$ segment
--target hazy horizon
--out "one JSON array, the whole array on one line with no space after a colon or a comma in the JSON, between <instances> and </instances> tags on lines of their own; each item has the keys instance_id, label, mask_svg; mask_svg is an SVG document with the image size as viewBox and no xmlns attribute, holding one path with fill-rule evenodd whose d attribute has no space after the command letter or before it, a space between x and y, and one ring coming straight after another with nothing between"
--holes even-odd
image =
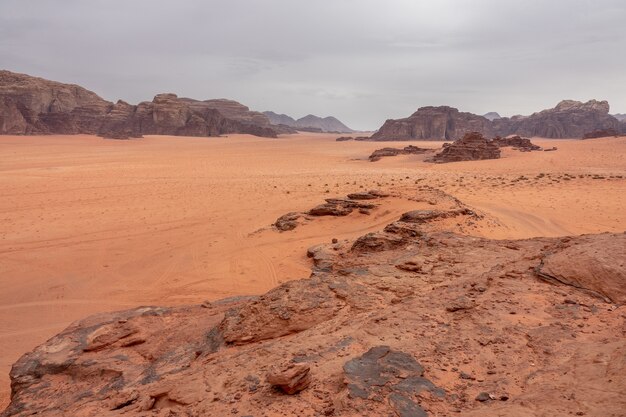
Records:
<instances>
[{"instance_id":1,"label":"hazy horizon","mask_svg":"<svg viewBox=\"0 0 626 417\"><path fill-rule=\"evenodd\" d=\"M480 115L494 110L501 115L528 114L555 106L562 99L609 101L612 113L626 113L626 55L619 53L626 34L626 3L617 0L591 1L462 1L418 2L407 0L339 0L310 3L282 0L199 1L190 0L173 3L158 1L5 0L0 5L0 67L52 80L78 84L111 101L120 99L133 103L149 100L157 93L168 92L196 99L225 98L236 100L258 111L271 111L297 118L310 114L335 117L354 129L375 130L387 119L405 117L426 105L447 105Z\"/></svg>"}]
</instances>

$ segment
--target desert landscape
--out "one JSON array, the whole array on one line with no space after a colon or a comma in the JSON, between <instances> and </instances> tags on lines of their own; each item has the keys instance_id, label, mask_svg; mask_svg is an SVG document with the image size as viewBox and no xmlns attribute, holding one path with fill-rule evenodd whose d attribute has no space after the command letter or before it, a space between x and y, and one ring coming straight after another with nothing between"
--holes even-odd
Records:
<instances>
[{"instance_id":1,"label":"desert landscape","mask_svg":"<svg viewBox=\"0 0 626 417\"><path fill-rule=\"evenodd\" d=\"M524 2L490 0L419 2L405 0L233 1L220 0L68 2L4 0L0 10L0 417L325 417L626 417L626 74L621 42L625 37L626 5L622 0Z\"/></svg>"},{"instance_id":2,"label":"desert landscape","mask_svg":"<svg viewBox=\"0 0 626 417\"><path fill-rule=\"evenodd\" d=\"M283 283L310 276L312 264L306 249L322 243L352 241L370 232L377 232L406 212L443 204L436 200L425 205L420 200L435 190L457 198L481 216L477 221L440 223L435 228L487 239L521 239L623 232L626 179L626 139L558 140L556 152L520 152L506 147L502 159L448 164L424 163L425 155L401 155L370 163L368 156L381 145L375 142L335 142L336 135L304 133L270 139L241 135L210 139L184 137L150 136L134 141L112 141L90 136L0 136L3 227L0 238L2 259L1 331L2 405L9 404L9 368L20 356L64 329L73 321L95 313L133 308L142 305L179 306L263 293ZM355 212L343 217L327 216L307 220L292 231L278 232L271 224L286 212L305 211L329 198L376 188L390 194L369 214ZM625 314L621 307L611 313L623 329ZM421 148L439 149L439 142L415 142ZM557 292L535 278L526 284ZM546 147L553 146L554 140L533 139L534 143ZM406 142L384 144L406 146Z\"/></svg>"}]
</instances>

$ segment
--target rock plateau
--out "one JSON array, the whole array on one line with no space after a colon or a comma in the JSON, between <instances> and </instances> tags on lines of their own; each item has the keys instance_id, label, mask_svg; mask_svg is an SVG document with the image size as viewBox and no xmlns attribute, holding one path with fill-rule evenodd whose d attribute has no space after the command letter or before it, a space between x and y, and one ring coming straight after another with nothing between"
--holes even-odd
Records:
<instances>
[{"instance_id":1,"label":"rock plateau","mask_svg":"<svg viewBox=\"0 0 626 417\"><path fill-rule=\"evenodd\" d=\"M114 104L101 98L96 94L77 85L65 84L2 70L0 74L0 134L26 135L49 134L96 134L104 137L124 139L150 134L193 136L216 136L232 133L244 133L267 137L276 137L280 130L272 126L266 116L261 113L253 112L239 103L225 99L201 101L178 97L174 94L159 94L150 102L143 102L133 106L121 100Z\"/></svg>"}]
</instances>

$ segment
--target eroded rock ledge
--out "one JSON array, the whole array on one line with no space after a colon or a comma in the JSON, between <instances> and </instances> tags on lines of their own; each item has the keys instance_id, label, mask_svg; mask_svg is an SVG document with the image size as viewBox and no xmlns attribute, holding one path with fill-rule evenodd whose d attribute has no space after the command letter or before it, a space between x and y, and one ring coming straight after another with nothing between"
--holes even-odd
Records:
<instances>
[{"instance_id":1,"label":"eroded rock ledge","mask_svg":"<svg viewBox=\"0 0 626 417\"><path fill-rule=\"evenodd\" d=\"M379 232L366 235L349 244L319 246L315 252L323 253L324 268L315 267L310 278L286 283L263 295L179 308L144 307L128 311L94 316L76 323L20 359L11 370L12 402L2 417L34 415L49 416L193 416L216 415L251 416L342 416L383 415L414 416L459 414L465 416L530 415L585 415L620 416L626 408L626 307L626 233L517 240L493 240L459 235L427 227L436 219L475 215L471 212L457 209L408 213ZM276 377L275 364L304 364L290 367ZM296 389L278 390L271 380Z\"/></svg>"}]
</instances>

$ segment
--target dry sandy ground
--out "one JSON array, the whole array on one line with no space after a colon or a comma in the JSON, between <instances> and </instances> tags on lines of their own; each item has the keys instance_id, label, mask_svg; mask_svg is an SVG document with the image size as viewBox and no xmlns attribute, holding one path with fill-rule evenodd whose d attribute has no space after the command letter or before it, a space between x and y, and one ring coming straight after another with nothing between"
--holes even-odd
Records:
<instances>
[{"instance_id":1,"label":"dry sandy ground","mask_svg":"<svg viewBox=\"0 0 626 417\"><path fill-rule=\"evenodd\" d=\"M17 358L79 318L97 312L147 304L170 305L194 303L237 295L262 293L286 280L308 276L310 265L305 256L306 247L335 238L352 238L380 229L416 204L403 198L392 199L370 216L356 212L345 218L324 218L282 234L270 229L268 225L285 212L307 210L327 198L365 189L377 188L407 194L414 193L416 183L441 188L486 215L486 220L465 232L494 238L518 238L626 230L626 137L580 141L535 140L540 146L557 146L559 151L523 153L507 149L501 160L434 165L423 162L424 156L400 156L373 163L365 160L372 150L385 146L405 146L410 143L335 142L335 135L308 134L269 139L241 135L222 138L149 137L130 141L105 140L90 136L0 137L0 359L0 410L8 403L8 370ZM437 148L441 143L418 142L419 146Z\"/></svg>"}]
</instances>

